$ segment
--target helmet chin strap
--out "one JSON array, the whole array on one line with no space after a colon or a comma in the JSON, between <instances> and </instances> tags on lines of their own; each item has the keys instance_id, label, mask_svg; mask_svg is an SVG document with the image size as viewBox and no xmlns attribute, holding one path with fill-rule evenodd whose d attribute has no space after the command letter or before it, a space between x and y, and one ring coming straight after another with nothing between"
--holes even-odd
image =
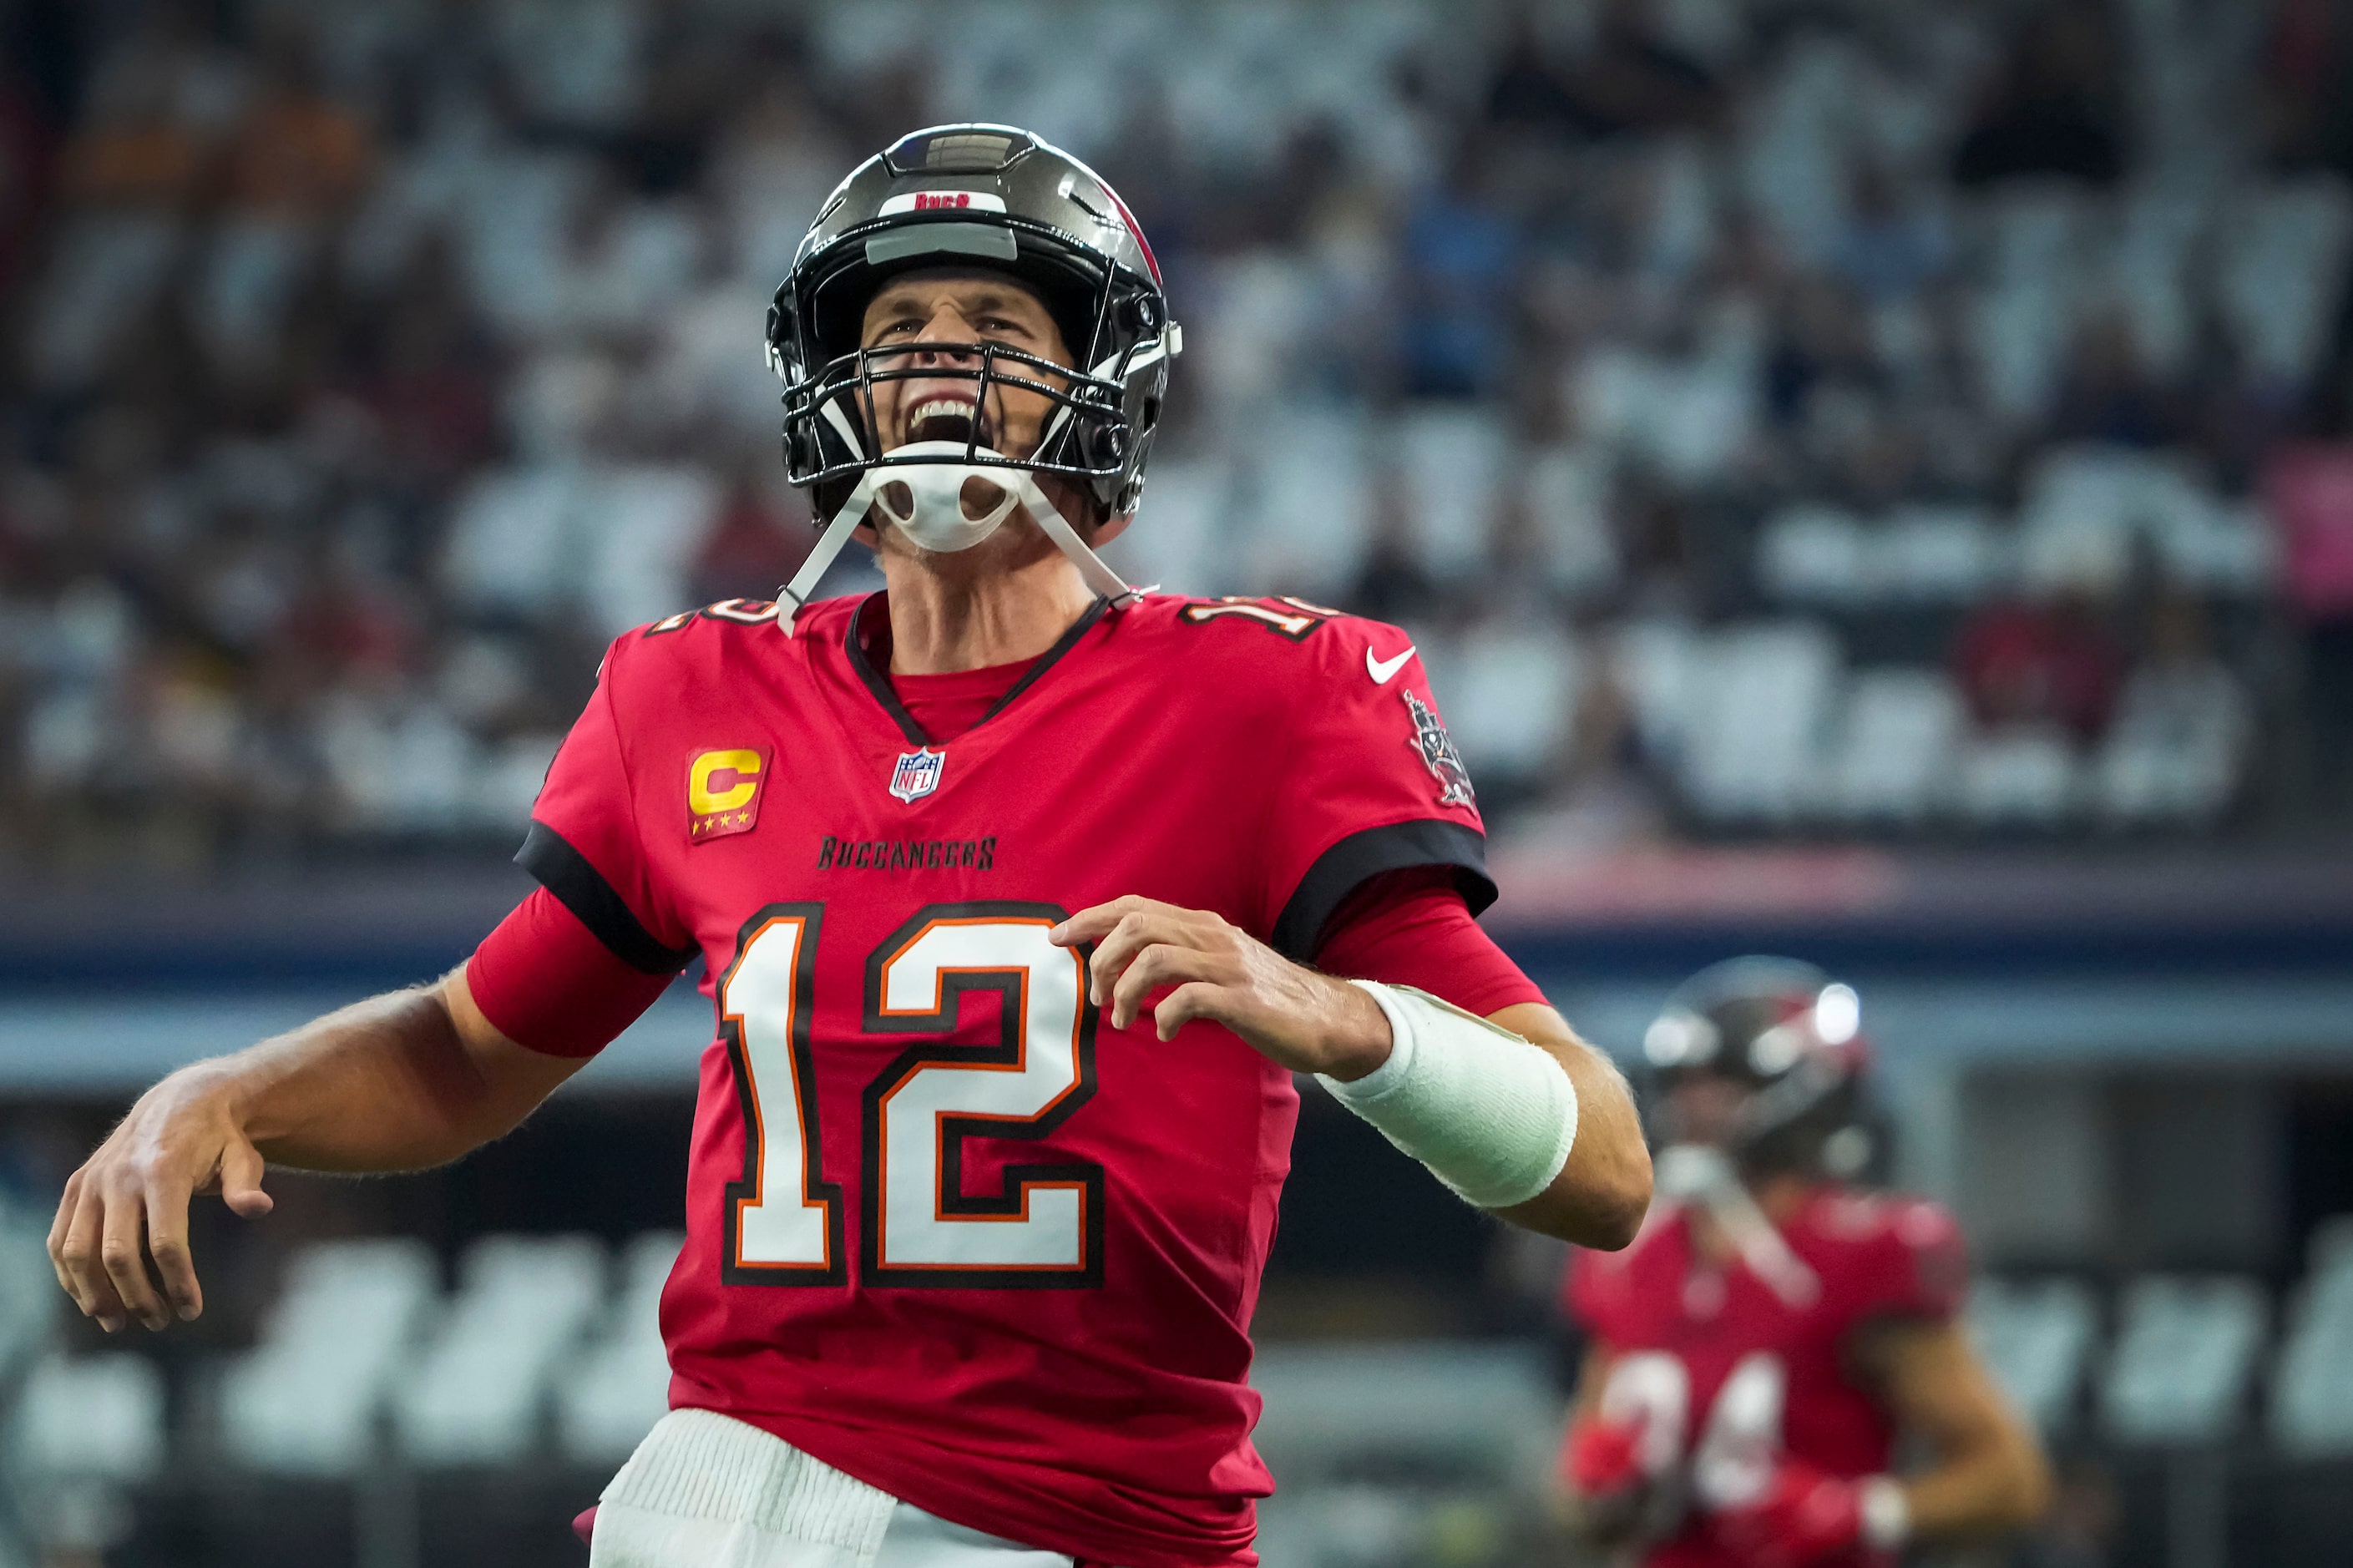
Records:
<instances>
[{"instance_id":1,"label":"helmet chin strap","mask_svg":"<svg viewBox=\"0 0 2353 1568\"><path fill-rule=\"evenodd\" d=\"M1675 1205L1698 1205L1707 1210L1749 1269L1790 1307L1804 1307L1819 1298L1821 1285L1814 1272L1794 1251L1755 1201L1725 1152L1705 1144L1676 1143L1660 1150L1653 1163L1656 1195Z\"/></svg>"},{"instance_id":2,"label":"helmet chin strap","mask_svg":"<svg viewBox=\"0 0 2353 1568\"><path fill-rule=\"evenodd\" d=\"M867 470L826 528L818 542L790 583L780 589L778 622L789 635L797 635L797 617L856 528L877 507L922 550L950 554L974 546L992 535L1020 506L1074 565L1090 590L1123 609L1152 589L1131 586L1089 546L1052 504L1029 469L1011 467L982 467L961 460L974 450L961 441L930 441L907 444L884 455L916 461ZM980 518L965 514L961 493L974 478L1002 491L1000 501ZM903 513L894 502L892 487L903 484L909 503ZM986 447L978 452L1009 462Z\"/></svg>"}]
</instances>

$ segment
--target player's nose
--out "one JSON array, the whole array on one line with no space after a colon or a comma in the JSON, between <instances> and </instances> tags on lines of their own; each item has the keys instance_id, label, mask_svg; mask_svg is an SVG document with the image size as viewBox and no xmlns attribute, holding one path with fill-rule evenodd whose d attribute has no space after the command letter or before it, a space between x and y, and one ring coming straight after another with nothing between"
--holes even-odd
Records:
<instances>
[{"instance_id":1,"label":"player's nose","mask_svg":"<svg viewBox=\"0 0 2353 1568\"><path fill-rule=\"evenodd\" d=\"M913 346L919 364L971 364L979 358L972 347L977 336L961 312L950 304L944 304L926 323Z\"/></svg>"}]
</instances>

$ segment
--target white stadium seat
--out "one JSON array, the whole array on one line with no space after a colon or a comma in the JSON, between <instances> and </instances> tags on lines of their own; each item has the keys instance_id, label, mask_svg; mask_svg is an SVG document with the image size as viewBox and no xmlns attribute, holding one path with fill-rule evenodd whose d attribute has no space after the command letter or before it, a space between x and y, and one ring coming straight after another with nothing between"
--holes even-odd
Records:
<instances>
[{"instance_id":1,"label":"white stadium seat","mask_svg":"<svg viewBox=\"0 0 2353 1568\"><path fill-rule=\"evenodd\" d=\"M165 1461L167 1442L164 1380L155 1363L137 1352L121 1352L76 1357L52 1356L37 1364L16 1413L16 1441L25 1469L40 1478L140 1481L155 1474Z\"/></svg>"},{"instance_id":2,"label":"white stadium seat","mask_svg":"<svg viewBox=\"0 0 2353 1568\"><path fill-rule=\"evenodd\" d=\"M1871 550L1860 518L1844 509L1817 504L1799 504L1785 509L1766 522L1758 541L1757 572L1763 588L1776 598L1797 605L1845 605L1872 598L1876 589Z\"/></svg>"},{"instance_id":3,"label":"white stadium seat","mask_svg":"<svg viewBox=\"0 0 2353 1568\"><path fill-rule=\"evenodd\" d=\"M2072 818L2078 807L2083 788L2082 771L2072 742L2063 735L2040 728L2021 728L1977 735L1964 742L1957 763L1956 804L1963 820L1974 826L2053 827Z\"/></svg>"},{"instance_id":4,"label":"white stadium seat","mask_svg":"<svg viewBox=\"0 0 2353 1568\"><path fill-rule=\"evenodd\" d=\"M532 1450L551 1377L605 1297L607 1258L602 1245L591 1237L493 1237L474 1243L464 1258L459 1288L413 1372L395 1390L392 1407L403 1448L424 1464L474 1464L513 1460Z\"/></svg>"},{"instance_id":5,"label":"white stadium seat","mask_svg":"<svg viewBox=\"0 0 2353 1568\"><path fill-rule=\"evenodd\" d=\"M659 1296L685 1238L674 1232L643 1234L631 1241L622 1257L620 1286L603 1321L555 1389L558 1437L565 1453L585 1463L611 1464L625 1458L668 1408L670 1368L658 1319Z\"/></svg>"},{"instance_id":6,"label":"white stadium seat","mask_svg":"<svg viewBox=\"0 0 2353 1568\"><path fill-rule=\"evenodd\" d=\"M2118 1330L2100 1393L2101 1421L2110 1436L2123 1441L2147 1444L2208 1444L2226 1440L2234 1433L2265 1331L2265 1300L2257 1283L2246 1279L2151 1276L2134 1279L2120 1300Z\"/></svg>"},{"instance_id":7,"label":"white stadium seat","mask_svg":"<svg viewBox=\"0 0 2353 1568\"><path fill-rule=\"evenodd\" d=\"M438 1267L428 1248L414 1239L384 1239L317 1244L296 1256L283 1294L268 1316L259 1344L227 1366L220 1393L223 1447L234 1460L260 1468L325 1474L351 1473L374 1456L376 1421L389 1384L438 1289Z\"/></svg>"},{"instance_id":8,"label":"white stadium seat","mask_svg":"<svg viewBox=\"0 0 2353 1568\"><path fill-rule=\"evenodd\" d=\"M2015 1404L2047 1434L2058 1433L2068 1424L2097 1338L2097 1315L2089 1290L2073 1280L2052 1279L2029 1283L1986 1279L1973 1285L1966 1315L1971 1336L2000 1385Z\"/></svg>"},{"instance_id":9,"label":"white stadium seat","mask_svg":"<svg viewBox=\"0 0 2353 1568\"><path fill-rule=\"evenodd\" d=\"M1682 760L1681 781L1695 809L1719 821L1786 821L1810 809L1839 676L1841 657L1834 636L1816 622L1787 621L1736 627L1709 637L1704 674L1693 693L1692 721Z\"/></svg>"},{"instance_id":10,"label":"white stadium seat","mask_svg":"<svg viewBox=\"0 0 2353 1568\"><path fill-rule=\"evenodd\" d=\"M1820 783L1821 805L1830 816L1849 821L1918 824L1938 812L1947 803L1954 759L1966 722L1962 702L1949 678L1938 669L1877 668L1856 672L1848 684L1843 709Z\"/></svg>"}]
</instances>

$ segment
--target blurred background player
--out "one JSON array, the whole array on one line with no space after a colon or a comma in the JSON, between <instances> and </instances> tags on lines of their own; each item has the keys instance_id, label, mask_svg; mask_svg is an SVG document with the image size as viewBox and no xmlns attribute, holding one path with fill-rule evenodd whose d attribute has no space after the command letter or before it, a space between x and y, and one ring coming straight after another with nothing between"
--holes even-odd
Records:
<instances>
[{"instance_id":1,"label":"blurred background player","mask_svg":"<svg viewBox=\"0 0 2353 1568\"><path fill-rule=\"evenodd\" d=\"M1968 1279L1960 1235L1942 1206L1861 1184L1880 1156L1862 1090L1869 1058L1855 991L1802 963L1751 956L1711 966L1676 990L1647 1033L1661 1200L1634 1247L1618 1255L1578 1254L1567 1281L1567 1310L1589 1338L1560 1468L1573 1521L1591 1542L1632 1552L1650 1568L1803 1568L1888 1562L1909 1543L1987 1536L2029 1524L2042 1513L2051 1487L2039 1442L1996 1386L1957 1320ZM1899 1440L1926 1450L1921 1468L1894 1474Z\"/></svg>"}]
</instances>

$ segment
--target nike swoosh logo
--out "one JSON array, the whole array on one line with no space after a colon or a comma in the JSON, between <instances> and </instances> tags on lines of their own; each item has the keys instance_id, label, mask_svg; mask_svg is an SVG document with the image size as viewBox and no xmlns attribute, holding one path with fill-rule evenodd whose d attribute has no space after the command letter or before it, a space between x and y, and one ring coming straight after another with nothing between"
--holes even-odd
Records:
<instances>
[{"instance_id":1,"label":"nike swoosh logo","mask_svg":"<svg viewBox=\"0 0 2353 1568\"><path fill-rule=\"evenodd\" d=\"M1368 647L1366 651L1366 666L1369 676L1377 685L1386 685L1416 653L1415 646L1409 644L1405 649L1388 660L1377 659Z\"/></svg>"}]
</instances>

